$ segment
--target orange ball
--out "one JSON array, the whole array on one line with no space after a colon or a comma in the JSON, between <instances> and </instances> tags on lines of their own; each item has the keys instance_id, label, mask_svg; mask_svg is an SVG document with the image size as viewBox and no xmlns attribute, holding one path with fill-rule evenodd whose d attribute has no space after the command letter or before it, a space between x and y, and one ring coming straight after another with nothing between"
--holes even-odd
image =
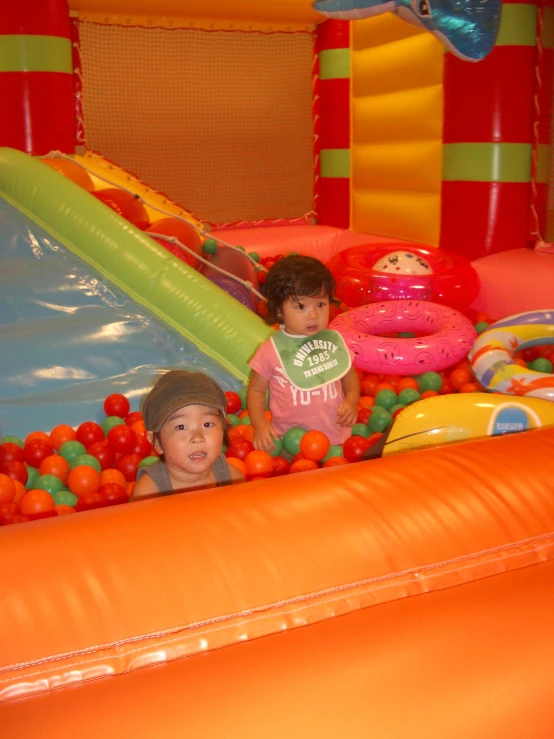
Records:
<instances>
[{"instance_id":1,"label":"orange ball","mask_svg":"<svg viewBox=\"0 0 554 739\"><path fill-rule=\"evenodd\" d=\"M237 417L240 419L248 418L249 416L249 411L246 409L244 409L237 414Z\"/></svg>"},{"instance_id":2,"label":"orange ball","mask_svg":"<svg viewBox=\"0 0 554 739\"><path fill-rule=\"evenodd\" d=\"M131 425L131 429L134 431L137 436L144 436L146 435L146 431L144 423L142 420L140 420L135 422Z\"/></svg>"},{"instance_id":3,"label":"orange ball","mask_svg":"<svg viewBox=\"0 0 554 739\"><path fill-rule=\"evenodd\" d=\"M109 468L102 471L100 475L100 485L111 483L117 484L123 487L127 486L125 477L121 471L117 469L113 468Z\"/></svg>"},{"instance_id":4,"label":"orange ball","mask_svg":"<svg viewBox=\"0 0 554 739\"><path fill-rule=\"evenodd\" d=\"M301 452L306 459L318 462L326 456L330 448L330 442L327 436L322 432L316 430L312 430L305 433L301 438L299 447Z\"/></svg>"},{"instance_id":5,"label":"orange ball","mask_svg":"<svg viewBox=\"0 0 554 739\"><path fill-rule=\"evenodd\" d=\"M473 377L471 372L466 369L458 368L460 369L455 369L450 373L449 380L450 383L455 390L459 390L462 386L472 381Z\"/></svg>"},{"instance_id":6,"label":"orange ball","mask_svg":"<svg viewBox=\"0 0 554 739\"><path fill-rule=\"evenodd\" d=\"M62 481L64 485L67 483L70 467L68 461L63 457L59 455L50 455L43 460L40 465L39 470L40 475L48 474L56 476Z\"/></svg>"},{"instance_id":7,"label":"orange ball","mask_svg":"<svg viewBox=\"0 0 554 739\"><path fill-rule=\"evenodd\" d=\"M228 457L227 462L232 465L237 469L238 469L245 479L246 479L248 473L246 464L241 460L235 457Z\"/></svg>"},{"instance_id":8,"label":"orange ball","mask_svg":"<svg viewBox=\"0 0 554 739\"><path fill-rule=\"evenodd\" d=\"M251 425L244 425L244 429L242 433L242 438L247 439L247 440L252 442L254 433L254 427Z\"/></svg>"},{"instance_id":9,"label":"orange ball","mask_svg":"<svg viewBox=\"0 0 554 739\"><path fill-rule=\"evenodd\" d=\"M438 396L439 394L438 392L431 390L427 390L420 394L420 399L424 399Z\"/></svg>"},{"instance_id":10,"label":"orange ball","mask_svg":"<svg viewBox=\"0 0 554 739\"><path fill-rule=\"evenodd\" d=\"M40 160L45 164L58 171L58 172L74 182L88 192L94 192L94 183L87 171L74 161L69 159L55 158L44 158Z\"/></svg>"},{"instance_id":11,"label":"orange ball","mask_svg":"<svg viewBox=\"0 0 554 739\"><path fill-rule=\"evenodd\" d=\"M54 500L50 494L44 490L40 489L31 489L23 496L20 502L20 513L33 519L48 517L55 514L55 504Z\"/></svg>"},{"instance_id":12,"label":"orange ball","mask_svg":"<svg viewBox=\"0 0 554 739\"><path fill-rule=\"evenodd\" d=\"M345 465L350 463L343 457L332 457L322 464L322 468L326 468Z\"/></svg>"},{"instance_id":13,"label":"orange ball","mask_svg":"<svg viewBox=\"0 0 554 739\"><path fill-rule=\"evenodd\" d=\"M378 383L375 389L375 395L376 395L382 390L387 389L396 392L396 387L393 383L383 381Z\"/></svg>"},{"instance_id":14,"label":"orange ball","mask_svg":"<svg viewBox=\"0 0 554 739\"><path fill-rule=\"evenodd\" d=\"M358 404L359 409L360 408L364 408L368 409L374 406L375 405L375 401L374 397L364 395L364 396L360 397Z\"/></svg>"},{"instance_id":15,"label":"orange ball","mask_svg":"<svg viewBox=\"0 0 554 739\"><path fill-rule=\"evenodd\" d=\"M76 512L74 507L64 504L58 504L60 505L56 505L56 511L58 516L71 514Z\"/></svg>"},{"instance_id":16,"label":"orange ball","mask_svg":"<svg viewBox=\"0 0 554 739\"><path fill-rule=\"evenodd\" d=\"M289 472L291 474L313 470L318 469L318 464L314 461L307 459L298 459L292 463Z\"/></svg>"},{"instance_id":17,"label":"orange ball","mask_svg":"<svg viewBox=\"0 0 554 739\"><path fill-rule=\"evenodd\" d=\"M414 378L410 377L405 377L400 380L397 387L397 391L400 392L405 389L413 389L419 392L419 387L418 383Z\"/></svg>"},{"instance_id":18,"label":"orange ball","mask_svg":"<svg viewBox=\"0 0 554 739\"><path fill-rule=\"evenodd\" d=\"M25 439L24 444L27 445L31 441L38 439L51 443L49 435L44 432L40 431L34 431L30 433Z\"/></svg>"},{"instance_id":19,"label":"orange ball","mask_svg":"<svg viewBox=\"0 0 554 739\"><path fill-rule=\"evenodd\" d=\"M49 436L50 442L55 450L59 450L63 443L74 440L76 435L76 432L70 425L60 424L51 431Z\"/></svg>"},{"instance_id":20,"label":"orange ball","mask_svg":"<svg viewBox=\"0 0 554 739\"><path fill-rule=\"evenodd\" d=\"M266 452L262 450L254 450L247 454L244 461L246 468L248 477L270 477L273 472L273 458Z\"/></svg>"},{"instance_id":21,"label":"orange ball","mask_svg":"<svg viewBox=\"0 0 554 739\"><path fill-rule=\"evenodd\" d=\"M18 480L13 480L15 487L16 492L14 497L13 502L19 505L20 501L27 491L25 486Z\"/></svg>"},{"instance_id":22,"label":"orange ball","mask_svg":"<svg viewBox=\"0 0 554 739\"><path fill-rule=\"evenodd\" d=\"M11 502L13 501L16 495L16 488L14 484L14 480L9 476L4 474L0 474L0 503Z\"/></svg>"},{"instance_id":23,"label":"orange ball","mask_svg":"<svg viewBox=\"0 0 554 739\"><path fill-rule=\"evenodd\" d=\"M100 485L100 473L95 469L87 465L79 465L71 470L68 476L67 484L71 492L78 496L88 493L96 492Z\"/></svg>"},{"instance_id":24,"label":"orange ball","mask_svg":"<svg viewBox=\"0 0 554 739\"><path fill-rule=\"evenodd\" d=\"M476 383L472 382L468 382L460 387L458 391L460 393L471 393L480 392L481 390L480 386Z\"/></svg>"}]
</instances>

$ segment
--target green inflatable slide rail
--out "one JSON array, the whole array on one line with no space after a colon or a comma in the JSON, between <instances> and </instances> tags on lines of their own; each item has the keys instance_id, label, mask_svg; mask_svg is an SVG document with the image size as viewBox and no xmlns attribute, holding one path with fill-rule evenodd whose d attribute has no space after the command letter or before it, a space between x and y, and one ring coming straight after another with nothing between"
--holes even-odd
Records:
<instances>
[{"instance_id":1,"label":"green inflatable slide rail","mask_svg":"<svg viewBox=\"0 0 554 739\"><path fill-rule=\"evenodd\" d=\"M201 351L215 359L240 380L245 381L249 375L248 361L259 344L269 336L271 331L258 316L182 261L177 259L157 243L66 177L39 160L14 149L0 147L0 194L80 258L91 265L128 294L135 301L144 306L195 344Z\"/></svg>"}]
</instances>

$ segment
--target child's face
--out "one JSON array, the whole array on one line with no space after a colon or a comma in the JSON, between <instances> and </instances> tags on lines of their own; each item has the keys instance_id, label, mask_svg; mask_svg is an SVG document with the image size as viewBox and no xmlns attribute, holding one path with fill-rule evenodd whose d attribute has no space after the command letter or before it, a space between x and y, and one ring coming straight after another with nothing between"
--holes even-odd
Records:
<instances>
[{"instance_id":1,"label":"child's face","mask_svg":"<svg viewBox=\"0 0 554 739\"><path fill-rule=\"evenodd\" d=\"M202 405L189 405L181 408L174 412L165 422L160 432L161 445L157 445L157 451L164 454L165 461L169 468L177 469L192 476L202 476L206 474L219 456L222 449L224 429L222 415L218 410Z\"/></svg>"},{"instance_id":2,"label":"child's face","mask_svg":"<svg viewBox=\"0 0 554 739\"><path fill-rule=\"evenodd\" d=\"M328 295L323 294L318 296L300 296L296 299L288 298L281 307L281 311L286 332L293 335L300 336L307 336L315 334L327 327L329 320L329 313L330 301Z\"/></svg>"}]
</instances>

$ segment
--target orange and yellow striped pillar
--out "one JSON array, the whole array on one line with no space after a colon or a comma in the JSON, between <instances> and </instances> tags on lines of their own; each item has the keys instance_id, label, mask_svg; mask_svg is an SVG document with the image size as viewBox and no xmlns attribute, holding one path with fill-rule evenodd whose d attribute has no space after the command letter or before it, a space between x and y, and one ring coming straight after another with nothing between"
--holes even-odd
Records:
<instances>
[{"instance_id":1,"label":"orange and yellow striped pillar","mask_svg":"<svg viewBox=\"0 0 554 739\"><path fill-rule=\"evenodd\" d=\"M28 0L24 2L13 0L3 4L0 13L0 101L2 112L0 119L0 145L15 148L33 155L43 155L52 150L60 150L66 153L73 153L75 146L75 124L72 58L68 4L66 0Z\"/></svg>"},{"instance_id":2,"label":"orange and yellow striped pillar","mask_svg":"<svg viewBox=\"0 0 554 739\"><path fill-rule=\"evenodd\" d=\"M351 76L350 25L348 21L327 20L318 25L318 30L316 50L319 60L318 104L317 108L318 122L316 129L318 140L319 161L316 165L315 208L318 218L318 223L347 229L350 224L350 80Z\"/></svg>"},{"instance_id":3,"label":"orange and yellow striped pillar","mask_svg":"<svg viewBox=\"0 0 554 739\"><path fill-rule=\"evenodd\" d=\"M459 60L450 53L445 54L444 81L445 106L444 111L441 246L471 259L488 254L528 245L530 218L535 77L537 9L535 2L512 2L504 0L499 36L493 52L482 62L472 64ZM537 173L539 182L548 176L544 150L539 147Z\"/></svg>"}]
</instances>

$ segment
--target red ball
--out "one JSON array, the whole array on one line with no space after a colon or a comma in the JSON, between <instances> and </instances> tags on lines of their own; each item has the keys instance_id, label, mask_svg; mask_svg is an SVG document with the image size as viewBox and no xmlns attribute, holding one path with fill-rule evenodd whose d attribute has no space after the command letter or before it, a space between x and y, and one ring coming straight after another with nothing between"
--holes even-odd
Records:
<instances>
[{"instance_id":1,"label":"red ball","mask_svg":"<svg viewBox=\"0 0 554 739\"><path fill-rule=\"evenodd\" d=\"M5 442L0 445L0 465L6 462L17 461L23 463L25 460L24 450L16 444L9 442Z\"/></svg>"},{"instance_id":2,"label":"red ball","mask_svg":"<svg viewBox=\"0 0 554 739\"><path fill-rule=\"evenodd\" d=\"M104 498L108 505L116 505L128 502L129 499L125 488L115 483L105 483L100 486L98 491Z\"/></svg>"},{"instance_id":3,"label":"red ball","mask_svg":"<svg viewBox=\"0 0 554 739\"><path fill-rule=\"evenodd\" d=\"M19 507L18 504L12 501L8 501L6 502L0 503L0 525L6 525L12 523L13 517L17 515L19 511Z\"/></svg>"},{"instance_id":4,"label":"red ball","mask_svg":"<svg viewBox=\"0 0 554 739\"><path fill-rule=\"evenodd\" d=\"M106 440L103 440L92 443L87 449L87 453L95 457L99 461L102 470L111 468L115 464L116 458L116 453L108 444Z\"/></svg>"},{"instance_id":5,"label":"red ball","mask_svg":"<svg viewBox=\"0 0 554 739\"><path fill-rule=\"evenodd\" d=\"M128 483L129 482L135 481L137 472L141 459L138 454L130 453L132 454L123 454L116 460L115 468L121 471Z\"/></svg>"},{"instance_id":6,"label":"red ball","mask_svg":"<svg viewBox=\"0 0 554 739\"><path fill-rule=\"evenodd\" d=\"M360 408L358 411L357 418L356 422L368 425L367 424L372 413L372 408Z\"/></svg>"},{"instance_id":7,"label":"red ball","mask_svg":"<svg viewBox=\"0 0 554 739\"><path fill-rule=\"evenodd\" d=\"M330 442L327 436L322 432L315 430L309 431L303 435L300 441L300 450L305 458L313 461L318 462L326 456L330 448Z\"/></svg>"},{"instance_id":8,"label":"red ball","mask_svg":"<svg viewBox=\"0 0 554 739\"><path fill-rule=\"evenodd\" d=\"M109 446L117 453L122 454L128 454L132 453L138 438L132 428L123 423L112 427L109 431L106 438Z\"/></svg>"},{"instance_id":9,"label":"red ball","mask_svg":"<svg viewBox=\"0 0 554 739\"><path fill-rule=\"evenodd\" d=\"M288 474L290 469L291 463L283 457L279 456L273 457L273 476L279 476L283 475Z\"/></svg>"},{"instance_id":10,"label":"red ball","mask_svg":"<svg viewBox=\"0 0 554 739\"><path fill-rule=\"evenodd\" d=\"M129 413L124 420L127 425L132 427L134 423L138 422L143 420L142 413L139 411Z\"/></svg>"},{"instance_id":11,"label":"red ball","mask_svg":"<svg viewBox=\"0 0 554 739\"><path fill-rule=\"evenodd\" d=\"M131 452L131 453L139 455L142 459L152 454L152 445L145 436L136 435L136 443Z\"/></svg>"},{"instance_id":12,"label":"red ball","mask_svg":"<svg viewBox=\"0 0 554 739\"><path fill-rule=\"evenodd\" d=\"M242 406L242 401L240 397L237 393L228 390L225 394L227 400L226 411L227 414L236 414L241 410Z\"/></svg>"},{"instance_id":13,"label":"red ball","mask_svg":"<svg viewBox=\"0 0 554 739\"><path fill-rule=\"evenodd\" d=\"M241 438L235 438L225 453L226 457L235 457L244 461L247 455L252 451L254 451L254 447L252 443L245 439Z\"/></svg>"},{"instance_id":14,"label":"red ball","mask_svg":"<svg viewBox=\"0 0 554 739\"><path fill-rule=\"evenodd\" d=\"M51 455L54 451L51 442L41 439L34 439L25 444L24 451L25 462L29 465L34 467L39 468L41 463L46 457Z\"/></svg>"},{"instance_id":15,"label":"red ball","mask_svg":"<svg viewBox=\"0 0 554 739\"><path fill-rule=\"evenodd\" d=\"M104 440L104 431L100 425L92 421L88 421L81 424L76 431L76 440L83 444L87 448L95 442L98 442Z\"/></svg>"},{"instance_id":16,"label":"red ball","mask_svg":"<svg viewBox=\"0 0 554 739\"><path fill-rule=\"evenodd\" d=\"M24 485L27 483L28 477L27 469L23 463L15 460L11 460L0 464L0 474L6 475L12 479L17 480Z\"/></svg>"},{"instance_id":17,"label":"red ball","mask_svg":"<svg viewBox=\"0 0 554 739\"><path fill-rule=\"evenodd\" d=\"M127 398L121 394L110 394L105 400L103 406L106 416L116 416L124 419L129 413L130 409L130 404Z\"/></svg>"},{"instance_id":18,"label":"red ball","mask_svg":"<svg viewBox=\"0 0 554 739\"><path fill-rule=\"evenodd\" d=\"M349 462L356 462L362 459L363 455L372 444L372 442L367 438L360 436L350 436L343 444L343 457Z\"/></svg>"},{"instance_id":19,"label":"red ball","mask_svg":"<svg viewBox=\"0 0 554 739\"><path fill-rule=\"evenodd\" d=\"M92 195L116 212L119 215L127 220L139 229L145 229L149 224L149 220L147 212L140 200L132 194L121 189L115 188L106 188L92 193Z\"/></svg>"},{"instance_id":20,"label":"red ball","mask_svg":"<svg viewBox=\"0 0 554 739\"><path fill-rule=\"evenodd\" d=\"M75 505L75 510L79 512L91 510L107 506L106 498L98 491L93 492L88 492L81 495L78 499Z\"/></svg>"}]
</instances>

